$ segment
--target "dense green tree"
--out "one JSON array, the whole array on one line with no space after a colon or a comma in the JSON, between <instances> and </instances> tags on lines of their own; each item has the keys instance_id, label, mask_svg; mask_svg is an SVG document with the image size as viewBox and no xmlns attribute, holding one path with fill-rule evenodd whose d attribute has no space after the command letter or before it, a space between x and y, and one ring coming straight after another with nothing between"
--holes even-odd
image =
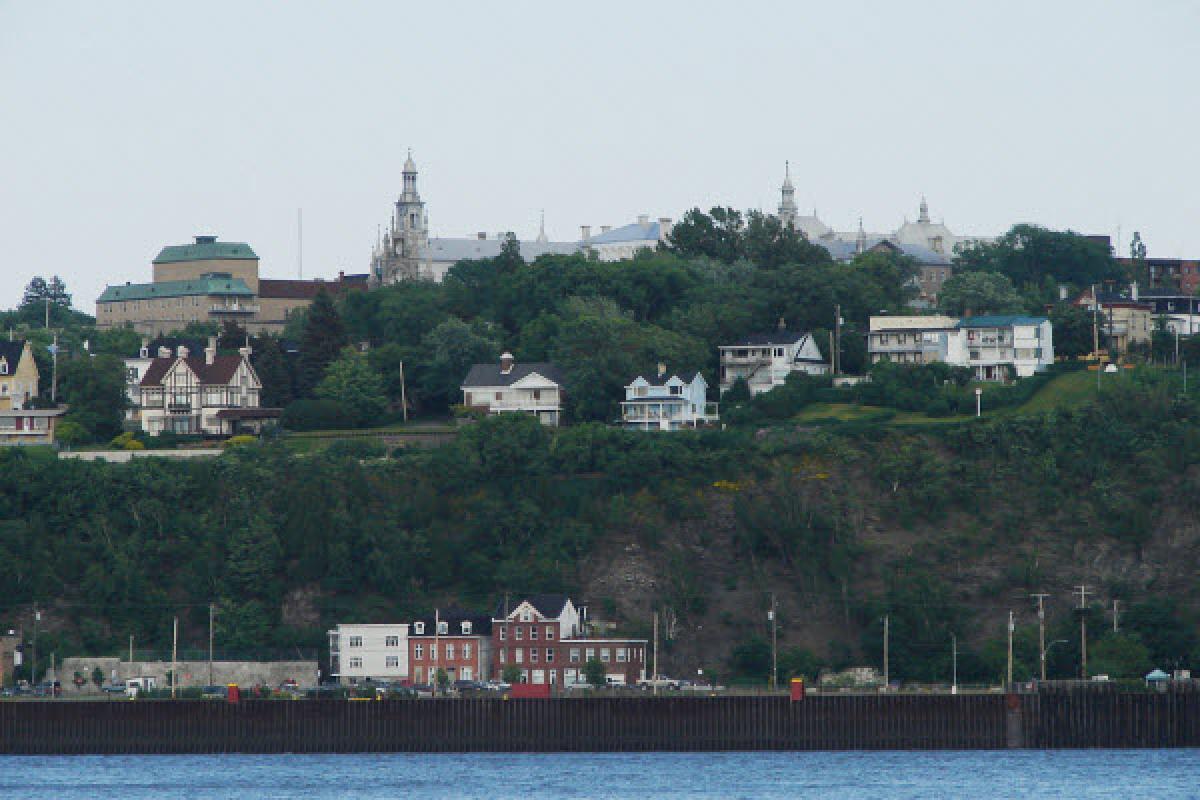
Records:
<instances>
[{"instance_id":1,"label":"dense green tree","mask_svg":"<svg viewBox=\"0 0 1200 800\"><path fill-rule=\"evenodd\" d=\"M125 391L123 362L115 356L102 355L93 357L74 358L60 365L59 401L68 405L70 409L64 420L77 423L96 441L107 441L122 432L122 414L127 402Z\"/></svg>"},{"instance_id":2,"label":"dense green tree","mask_svg":"<svg viewBox=\"0 0 1200 800\"><path fill-rule=\"evenodd\" d=\"M1108 247L1103 242L1069 231L1056 231L1033 225L1021 224L1013 227L1005 234L993 242L979 242L968 245L960 250L955 259L957 270L993 272L1006 276L1015 286L1040 285L1047 276L1059 283L1067 284L1077 289L1122 278L1122 274Z\"/></svg>"},{"instance_id":3,"label":"dense green tree","mask_svg":"<svg viewBox=\"0 0 1200 800\"><path fill-rule=\"evenodd\" d=\"M1117 633L1110 633L1089 646L1089 672L1094 675L1107 674L1113 679L1135 680L1142 677L1154 668L1149 651L1137 637L1124 635Z\"/></svg>"},{"instance_id":4,"label":"dense green tree","mask_svg":"<svg viewBox=\"0 0 1200 800\"><path fill-rule=\"evenodd\" d=\"M377 422L387 406L387 399L382 380L371 366L366 355L351 347L346 347L338 359L329 364L324 376L314 389L314 394L317 398L336 402L342 407L357 426L365 426Z\"/></svg>"},{"instance_id":5,"label":"dense green tree","mask_svg":"<svg viewBox=\"0 0 1200 800\"><path fill-rule=\"evenodd\" d=\"M714 207L706 214L697 208L687 211L680 220L676 222L667 238L667 249L686 257L706 257L730 263L744 255L743 231L745 223L741 213L729 207Z\"/></svg>"},{"instance_id":6,"label":"dense green tree","mask_svg":"<svg viewBox=\"0 0 1200 800\"><path fill-rule=\"evenodd\" d=\"M326 368L340 355L347 342L347 337L341 318L328 293L322 289L316 295L305 316L303 336L300 346L300 359L296 390L299 396L309 396L324 376Z\"/></svg>"},{"instance_id":7,"label":"dense green tree","mask_svg":"<svg viewBox=\"0 0 1200 800\"><path fill-rule=\"evenodd\" d=\"M1064 356L1074 358L1091 353L1093 349L1093 314L1087 310L1074 305L1058 304L1052 308L1049 318L1052 324L1053 343L1056 356Z\"/></svg>"},{"instance_id":8,"label":"dense green tree","mask_svg":"<svg viewBox=\"0 0 1200 800\"><path fill-rule=\"evenodd\" d=\"M487 327L479 323L470 324L451 318L442 322L425 336L419 350L414 372L421 399L435 409L462 402L461 383L474 363L493 363L499 358L500 345L491 335Z\"/></svg>"},{"instance_id":9,"label":"dense green tree","mask_svg":"<svg viewBox=\"0 0 1200 800\"><path fill-rule=\"evenodd\" d=\"M592 658L585 663L582 669L583 677L592 687L600 688L607 685L607 671L605 665L599 660Z\"/></svg>"},{"instance_id":10,"label":"dense green tree","mask_svg":"<svg viewBox=\"0 0 1200 800\"><path fill-rule=\"evenodd\" d=\"M1014 288L1011 280L1003 274L983 272L962 272L951 277L944 282L938 296L938 303L941 310L951 315L978 314L999 314L1020 313L1024 306L1023 298Z\"/></svg>"},{"instance_id":11,"label":"dense green tree","mask_svg":"<svg viewBox=\"0 0 1200 800\"><path fill-rule=\"evenodd\" d=\"M58 275L54 275L49 282L40 276L35 276L26 287L21 302L22 307L31 305L41 307L48 303L66 308L71 308L71 296L68 292L65 284Z\"/></svg>"},{"instance_id":12,"label":"dense green tree","mask_svg":"<svg viewBox=\"0 0 1200 800\"><path fill-rule=\"evenodd\" d=\"M252 364L262 384L260 402L265 407L281 408L287 406L294 398L292 386L293 377L277 338L268 335L255 338L251 358Z\"/></svg>"}]
</instances>

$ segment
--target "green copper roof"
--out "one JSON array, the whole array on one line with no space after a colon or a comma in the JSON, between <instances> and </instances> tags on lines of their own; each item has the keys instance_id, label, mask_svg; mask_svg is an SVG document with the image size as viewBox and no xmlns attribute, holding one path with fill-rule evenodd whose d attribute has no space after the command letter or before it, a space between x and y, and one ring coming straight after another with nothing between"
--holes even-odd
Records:
<instances>
[{"instance_id":1,"label":"green copper roof","mask_svg":"<svg viewBox=\"0 0 1200 800\"><path fill-rule=\"evenodd\" d=\"M253 296L252 290L239 278L232 278L226 274L213 273L198 279L142 284L131 284L108 286L99 298L97 303L133 301L172 297L197 296Z\"/></svg>"},{"instance_id":2,"label":"green copper roof","mask_svg":"<svg viewBox=\"0 0 1200 800\"><path fill-rule=\"evenodd\" d=\"M216 236L196 236L194 244L169 246L163 248L152 263L165 263L220 259L259 259L249 244L237 242L218 242Z\"/></svg>"}]
</instances>

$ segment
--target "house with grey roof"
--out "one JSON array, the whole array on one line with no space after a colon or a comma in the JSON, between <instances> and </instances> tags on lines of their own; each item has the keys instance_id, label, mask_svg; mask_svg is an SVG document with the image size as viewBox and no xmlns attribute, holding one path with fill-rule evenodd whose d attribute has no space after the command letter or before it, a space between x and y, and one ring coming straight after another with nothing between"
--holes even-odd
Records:
<instances>
[{"instance_id":1,"label":"house with grey roof","mask_svg":"<svg viewBox=\"0 0 1200 800\"><path fill-rule=\"evenodd\" d=\"M533 414L543 425L556 427L560 424L564 389L562 371L554 364L547 362L516 363L511 353L504 352L498 364L474 364L461 384L464 406L490 414L513 413Z\"/></svg>"},{"instance_id":2,"label":"house with grey roof","mask_svg":"<svg viewBox=\"0 0 1200 800\"><path fill-rule=\"evenodd\" d=\"M648 215L638 215L636 222L615 228L601 226L599 233L593 236L591 226L581 226L581 245L587 251L594 254L600 261L612 261L630 259L640 251L645 249L654 250L665 240L672 227L671 218L661 217L652 222Z\"/></svg>"},{"instance_id":3,"label":"house with grey roof","mask_svg":"<svg viewBox=\"0 0 1200 800\"><path fill-rule=\"evenodd\" d=\"M650 379L639 374L625 387L626 399L621 404L622 413L621 422L623 427L635 430L655 430L668 431L714 424L718 419L718 405L707 401L708 386L701 372L693 371L669 375L665 365L660 364L656 375Z\"/></svg>"},{"instance_id":4,"label":"house with grey roof","mask_svg":"<svg viewBox=\"0 0 1200 800\"><path fill-rule=\"evenodd\" d=\"M720 346L720 390L723 395L738 379L745 379L752 395L768 391L783 384L793 371L811 375L824 375L830 373L830 365L823 357L811 333L786 330L781 320L780 329L770 333L753 334L735 343Z\"/></svg>"}]
</instances>

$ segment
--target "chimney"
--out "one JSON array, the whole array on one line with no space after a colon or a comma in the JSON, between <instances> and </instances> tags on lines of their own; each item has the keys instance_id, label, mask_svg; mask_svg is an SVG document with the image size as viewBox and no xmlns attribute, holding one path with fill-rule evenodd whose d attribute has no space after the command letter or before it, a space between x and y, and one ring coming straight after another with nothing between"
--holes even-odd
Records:
<instances>
[{"instance_id":1,"label":"chimney","mask_svg":"<svg viewBox=\"0 0 1200 800\"><path fill-rule=\"evenodd\" d=\"M251 355L252 351L251 347L247 345L242 347L238 349L238 353L243 357L248 359Z\"/></svg>"},{"instance_id":2,"label":"chimney","mask_svg":"<svg viewBox=\"0 0 1200 800\"><path fill-rule=\"evenodd\" d=\"M649 223L649 216L644 214L637 216L637 224L641 226L647 226Z\"/></svg>"},{"instance_id":3,"label":"chimney","mask_svg":"<svg viewBox=\"0 0 1200 800\"><path fill-rule=\"evenodd\" d=\"M1066 301L1068 298L1068 287L1065 285L1059 285L1059 301Z\"/></svg>"},{"instance_id":4,"label":"chimney","mask_svg":"<svg viewBox=\"0 0 1200 800\"><path fill-rule=\"evenodd\" d=\"M183 345L179 345L176 352L179 358L187 358L189 355L189 349Z\"/></svg>"},{"instance_id":5,"label":"chimney","mask_svg":"<svg viewBox=\"0 0 1200 800\"><path fill-rule=\"evenodd\" d=\"M158 358L170 358L172 352L170 348L164 346L160 346L157 351Z\"/></svg>"},{"instance_id":6,"label":"chimney","mask_svg":"<svg viewBox=\"0 0 1200 800\"><path fill-rule=\"evenodd\" d=\"M514 366L514 358L510 352L505 351L500 357L500 370L502 375L506 375L510 374Z\"/></svg>"},{"instance_id":7,"label":"chimney","mask_svg":"<svg viewBox=\"0 0 1200 800\"><path fill-rule=\"evenodd\" d=\"M1133 302L1137 302L1139 299L1138 285L1136 281L1131 283L1130 291L1131 293L1131 298Z\"/></svg>"},{"instance_id":8,"label":"chimney","mask_svg":"<svg viewBox=\"0 0 1200 800\"><path fill-rule=\"evenodd\" d=\"M344 281L345 279L345 274L344 270L339 270L338 273L338 279L339 283Z\"/></svg>"},{"instance_id":9,"label":"chimney","mask_svg":"<svg viewBox=\"0 0 1200 800\"><path fill-rule=\"evenodd\" d=\"M210 366L214 363L217 350L217 337L213 336L209 336L207 346L204 351L205 364Z\"/></svg>"},{"instance_id":10,"label":"chimney","mask_svg":"<svg viewBox=\"0 0 1200 800\"><path fill-rule=\"evenodd\" d=\"M777 326L778 331L786 331L786 323L785 318L781 316L778 321Z\"/></svg>"},{"instance_id":11,"label":"chimney","mask_svg":"<svg viewBox=\"0 0 1200 800\"><path fill-rule=\"evenodd\" d=\"M665 363L659 362L657 365L657 370L658 378L661 379L665 376L667 371L667 367Z\"/></svg>"},{"instance_id":12,"label":"chimney","mask_svg":"<svg viewBox=\"0 0 1200 800\"><path fill-rule=\"evenodd\" d=\"M140 349L139 350L139 358L149 358L149 349L148 347L149 341L147 338L143 337Z\"/></svg>"},{"instance_id":13,"label":"chimney","mask_svg":"<svg viewBox=\"0 0 1200 800\"><path fill-rule=\"evenodd\" d=\"M612 229L612 225L601 225L600 230L601 234L607 233Z\"/></svg>"},{"instance_id":14,"label":"chimney","mask_svg":"<svg viewBox=\"0 0 1200 800\"><path fill-rule=\"evenodd\" d=\"M581 225L581 240L585 242L589 241L591 237L591 225Z\"/></svg>"},{"instance_id":15,"label":"chimney","mask_svg":"<svg viewBox=\"0 0 1200 800\"><path fill-rule=\"evenodd\" d=\"M665 240L671 230L672 224L671 218L667 217L658 217L659 229L659 236L660 240Z\"/></svg>"},{"instance_id":16,"label":"chimney","mask_svg":"<svg viewBox=\"0 0 1200 800\"><path fill-rule=\"evenodd\" d=\"M479 231L476 235L478 240L487 240L487 235L485 231Z\"/></svg>"}]
</instances>

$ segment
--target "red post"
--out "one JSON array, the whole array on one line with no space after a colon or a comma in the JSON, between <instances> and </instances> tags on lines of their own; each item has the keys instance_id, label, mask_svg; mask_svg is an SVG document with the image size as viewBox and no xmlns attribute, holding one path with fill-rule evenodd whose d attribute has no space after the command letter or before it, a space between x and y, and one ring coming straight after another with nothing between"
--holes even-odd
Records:
<instances>
[{"instance_id":1,"label":"red post","mask_svg":"<svg viewBox=\"0 0 1200 800\"><path fill-rule=\"evenodd\" d=\"M805 695L805 686L803 677L793 677L790 682L790 697L791 701L796 702L804 699Z\"/></svg>"},{"instance_id":2,"label":"red post","mask_svg":"<svg viewBox=\"0 0 1200 800\"><path fill-rule=\"evenodd\" d=\"M227 684L227 702L237 704L240 700L240 690L238 684Z\"/></svg>"}]
</instances>

